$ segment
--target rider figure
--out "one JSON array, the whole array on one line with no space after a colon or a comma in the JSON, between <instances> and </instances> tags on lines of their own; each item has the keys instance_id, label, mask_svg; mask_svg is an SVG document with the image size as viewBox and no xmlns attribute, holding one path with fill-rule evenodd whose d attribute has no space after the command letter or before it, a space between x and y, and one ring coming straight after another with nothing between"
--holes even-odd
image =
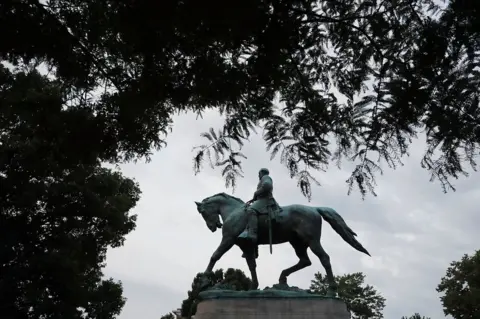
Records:
<instances>
[{"instance_id":1,"label":"rider figure","mask_svg":"<svg viewBox=\"0 0 480 319\"><path fill-rule=\"evenodd\" d=\"M273 182L269 174L269 170L265 168L261 168L258 174L259 178L259 182L257 186L257 189L254 194L253 199L247 202L247 214L249 218L247 228L247 239L251 240L253 243L257 243L258 227L258 214L269 214L271 210L279 207L273 196Z\"/></svg>"}]
</instances>

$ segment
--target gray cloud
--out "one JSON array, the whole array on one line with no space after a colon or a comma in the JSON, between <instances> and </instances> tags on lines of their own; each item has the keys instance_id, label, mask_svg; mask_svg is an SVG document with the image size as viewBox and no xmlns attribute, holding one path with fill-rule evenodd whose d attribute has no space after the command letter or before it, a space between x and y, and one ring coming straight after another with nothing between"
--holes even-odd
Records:
<instances>
[{"instance_id":1,"label":"gray cloud","mask_svg":"<svg viewBox=\"0 0 480 319\"><path fill-rule=\"evenodd\" d=\"M358 238L374 257L370 258L353 250L325 222L322 241L337 274L360 271L366 273L366 282L377 287L387 300L384 318L393 319L416 312L433 318L444 317L435 288L450 262L458 259L465 253L473 252L480 238L475 225L480 224L474 199L480 194L480 187L474 184L475 176L456 181L457 193L442 194L439 184L429 183L429 174L418 165L425 146L418 140L412 147L412 154L396 172L385 168L385 175L378 177L378 198L369 197L363 202L357 192L348 197L346 181L350 173L351 165L346 165L341 171L332 166L328 172L315 174L323 185L315 188L311 205L334 207L358 234ZM194 115L190 114L175 118L174 132L168 139L168 147L153 156L151 163L128 164L121 167L125 175L135 178L141 185L143 196L135 211L139 215L137 229L129 235L124 247L108 251L106 274L124 281L127 302L120 319L158 318L165 313L179 307L196 273L204 270L210 257L220 240L221 233L210 233L192 202L225 190L224 183L218 173L206 168L199 176L193 176L191 147L203 142L197 135L211 126L220 127L222 121L214 112L206 114L202 121L196 121ZM296 186L296 181L290 179L285 168L276 161L270 162L260 137L256 135L244 150L249 159L244 163L245 178L240 180L235 195L248 200L256 187L258 168L266 166L270 169L275 185L275 195L280 204L307 203ZM267 247L261 247L258 268L261 287L275 284L281 271L297 262L293 249L287 245L275 246L271 256ZM311 253L313 266L289 276L290 284L307 288L315 272L324 270ZM215 267L220 268L236 267L249 272L238 248L233 248Z\"/></svg>"}]
</instances>

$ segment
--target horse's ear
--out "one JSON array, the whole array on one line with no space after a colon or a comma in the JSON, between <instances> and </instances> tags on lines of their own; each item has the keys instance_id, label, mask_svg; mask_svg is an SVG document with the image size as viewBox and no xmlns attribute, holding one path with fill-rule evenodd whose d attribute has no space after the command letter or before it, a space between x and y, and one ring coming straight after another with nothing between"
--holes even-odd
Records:
<instances>
[{"instance_id":1,"label":"horse's ear","mask_svg":"<svg viewBox=\"0 0 480 319\"><path fill-rule=\"evenodd\" d=\"M201 205L201 203L200 203L196 201L195 200L195 205L196 203L197 207L200 207Z\"/></svg>"}]
</instances>

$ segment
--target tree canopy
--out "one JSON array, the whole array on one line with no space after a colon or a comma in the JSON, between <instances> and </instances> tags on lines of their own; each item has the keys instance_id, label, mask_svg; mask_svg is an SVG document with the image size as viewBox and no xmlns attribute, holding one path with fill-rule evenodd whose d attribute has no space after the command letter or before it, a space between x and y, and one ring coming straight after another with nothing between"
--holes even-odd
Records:
<instances>
[{"instance_id":1,"label":"tree canopy","mask_svg":"<svg viewBox=\"0 0 480 319\"><path fill-rule=\"evenodd\" d=\"M57 318L87 319L112 318L119 314L125 302L122 293L121 283L103 276L107 248L122 246L125 235L134 229L136 216L128 214L139 199L140 191L137 184L119 173L102 167L100 159L116 153L109 144L97 139L96 132L101 126L92 110L87 108L65 107L72 89L60 81L51 80L35 71L14 73L0 65L0 296L0 307L2 314L18 319Z\"/></svg>"},{"instance_id":2,"label":"tree canopy","mask_svg":"<svg viewBox=\"0 0 480 319\"><path fill-rule=\"evenodd\" d=\"M348 311L350 311L353 319L379 319L383 318L383 309L385 306L385 298L372 286L364 284L365 275L360 272L336 276L336 281L338 284L338 296L345 301ZM316 273L311 283L310 292L325 295L328 288L328 283L327 278L320 273Z\"/></svg>"},{"instance_id":3,"label":"tree canopy","mask_svg":"<svg viewBox=\"0 0 480 319\"><path fill-rule=\"evenodd\" d=\"M229 288L228 289L240 291L249 289L252 283L250 278L247 277L244 272L238 269L229 268L224 273L223 269L219 269L212 273L208 274L210 282L214 285L221 285ZM188 298L183 301L181 307L181 317L189 318L196 313L198 302L198 296L200 292L200 282L202 279L203 273L198 273L195 277L192 283L192 290L188 290Z\"/></svg>"},{"instance_id":4,"label":"tree canopy","mask_svg":"<svg viewBox=\"0 0 480 319\"><path fill-rule=\"evenodd\" d=\"M443 305L445 315L449 315L456 319L470 319L479 318L480 314L480 249L470 256L466 254L462 257L460 261L453 261L448 268L445 275L438 286L436 290L444 295L440 298Z\"/></svg>"},{"instance_id":5,"label":"tree canopy","mask_svg":"<svg viewBox=\"0 0 480 319\"><path fill-rule=\"evenodd\" d=\"M200 145L194 159L195 172L200 171L203 161L211 154L213 166L220 166L228 187L235 187L236 177L242 176L240 147L256 129L261 129L272 158L277 154L305 195L310 198L314 171L326 169L331 162L354 161L355 167L348 181L349 190L357 186L362 194L375 193L375 176L386 166L394 168L402 164L402 158L407 155L411 140L424 131L428 145L421 163L441 185L444 191L454 187L450 180L468 172L468 165L475 169L480 138L479 119L479 24L480 1L453 0L442 6L431 0L369 0L343 1L330 0L198 1L129 1L5 0L0 3L0 29L7 30L0 45L0 59L24 67L32 68L40 65L69 89L69 107L91 111L98 124L97 129L116 152L109 153L109 160L127 160L149 156L153 149L162 147L172 124L172 115L186 110L201 114L208 109L216 109L225 116L225 126L205 133L206 144Z\"/></svg>"}]
</instances>

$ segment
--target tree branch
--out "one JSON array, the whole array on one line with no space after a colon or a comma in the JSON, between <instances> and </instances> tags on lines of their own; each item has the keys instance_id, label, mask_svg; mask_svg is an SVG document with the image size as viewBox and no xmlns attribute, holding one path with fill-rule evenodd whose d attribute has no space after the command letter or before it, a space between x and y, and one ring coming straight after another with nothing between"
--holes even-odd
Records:
<instances>
[{"instance_id":1,"label":"tree branch","mask_svg":"<svg viewBox=\"0 0 480 319\"><path fill-rule=\"evenodd\" d=\"M37 0L28 0L30 4L38 9L46 15L52 22L63 30L67 34L74 39L74 40L79 46L82 51L91 61L95 65L102 75L112 83L119 92L120 90L120 86L118 82L111 78L105 69L107 68L100 63L90 51L83 43L83 41L78 35L74 34L73 29L71 28L63 22L56 18L50 11L46 9L46 6L42 4Z\"/></svg>"}]
</instances>

